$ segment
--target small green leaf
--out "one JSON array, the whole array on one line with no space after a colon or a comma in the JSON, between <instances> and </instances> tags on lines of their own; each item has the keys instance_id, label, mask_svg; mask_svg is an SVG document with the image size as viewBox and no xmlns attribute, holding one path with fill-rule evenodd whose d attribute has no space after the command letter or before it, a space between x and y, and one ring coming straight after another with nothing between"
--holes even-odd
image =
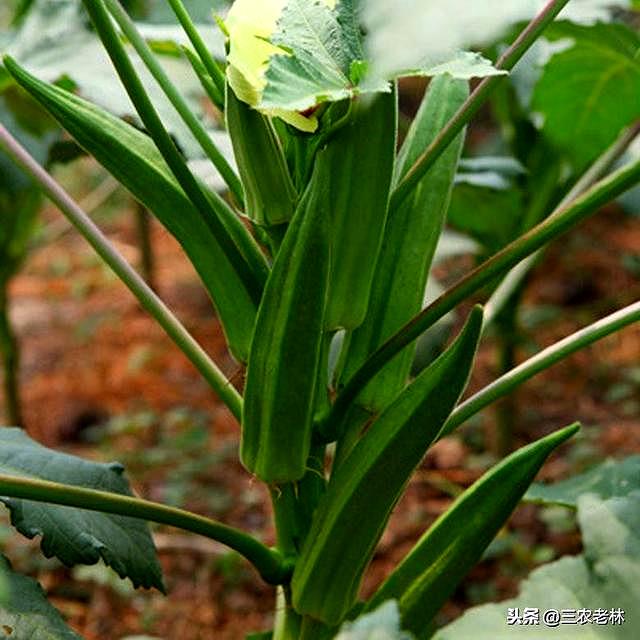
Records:
<instances>
[{"instance_id":1,"label":"small green leaf","mask_svg":"<svg viewBox=\"0 0 640 640\"><path fill-rule=\"evenodd\" d=\"M536 483L531 486L524 499L531 502L546 504L556 504L576 508L579 497L587 493L596 495L602 499L606 499L614 497L623 497L634 491L640 490L640 456L636 455L620 460L609 459L581 474L560 482L551 484Z\"/></svg>"},{"instance_id":2,"label":"small green leaf","mask_svg":"<svg viewBox=\"0 0 640 640\"><path fill-rule=\"evenodd\" d=\"M146 523L138 519L31 501L4 497L0 499L10 509L12 525L21 533L30 539L38 535L42 536L41 547L45 557L55 556L68 566L79 564L94 564L101 559L123 578L130 578L134 586L155 587L164 592L161 573L153 542ZM128 483L123 475L123 467L118 463L105 464L86 461L78 457L50 450L29 438L21 429L3 427L0 431L0 474L36 478L132 496Z\"/></svg>"},{"instance_id":3,"label":"small green leaf","mask_svg":"<svg viewBox=\"0 0 640 640\"><path fill-rule=\"evenodd\" d=\"M584 167L612 143L624 128L640 116L640 34L622 24L596 24L592 26L581 26L562 22L549 33L555 38L569 39L570 46L552 56L534 90L532 109L542 115L543 121L542 131L553 143L567 154L579 168Z\"/></svg>"},{"instance_id":4,"label":"small green leaf","mask_svg":"<svg viewBox=\"0 0 640 640\"><path fill-rule=\"evenodd\" d=\"M576 433L579 427L573 424L515 452L488 472L458 498L453 504L429 529L373 596L367 607L371 608L390 598L398 598L404 628L411 630L420 638L424 637L425 631L435 615L465 574L480 558L483 552L512 512L545 460L556 447Z\"/></svg>"},{"instance_id":5,"label":"small green leaf","mask_svg":"<svg viewBox=\"0 0 640 640\"><path fill-rule=\"evenodd\" d=\"M0 555L0 575L6 581L9 595L7 600L3 600L0 604L0 627L4 637L19 640L27 639L32 640L82 640L80 636L70 629L65 623L60 613L49 603L41 586L34 580L13 571L8 561L4 556Z\"/></svg>"},{"instance_id":6,"label":"small green leaf","mask_svg":"<svg viewBox=\"0 0 640 640\"><path fill-rule=\"evenodd\" d=\"M591 493L578 498L578 518L583 537L584 553L578 556L566 557L535 570L522 585L518 597L495 604L486 605L470 609L460 618L437 632L433 640L510 640L522 634L529 638L547 640L552 637L559 640L599 640L611 639L628 640L640 636L640 491L635 491L623 498L600 499ZM581 612L581 624L564 624L550 629L543 621L543 614L550 609ZM539 610L540 624L525 627L515 624L507 624L508 611L522 616L525 607ZM615 614L611 617L612 610L622 612L623 621Z\"/></svg>"}]
</instances>

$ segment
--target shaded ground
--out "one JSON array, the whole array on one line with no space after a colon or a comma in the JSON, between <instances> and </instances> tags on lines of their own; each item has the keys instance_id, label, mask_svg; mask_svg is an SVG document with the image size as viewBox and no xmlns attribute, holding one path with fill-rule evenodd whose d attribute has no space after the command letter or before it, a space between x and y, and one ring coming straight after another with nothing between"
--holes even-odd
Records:
<instances>
[{"instance_id":1,"label":"shaded ground","mask_svg":"<svg viewBox=\"0 0 640 640\"><path fill-rule=\"evenodd\" d=\"M25 422L30 433L41 442L100 459L120 459L126 464L136 490L145 497L181 505L249 529L273 543L263 489L235 461L238 427L188 362L93 255L85 242L72 233L33 253L12 288L13 313L23 347L22 382ZM40 560L33 544L3 534L15 564L37 576L71 624L88 639L113 639L144 633L167 639L243 638L246 632L268 628L273 602L272 589L262 585L246 565L217 546L164 529L155 530L170 597L151 592L132 595L125 584L112 578L107 570L74 571ZM514 419L516 444L522 444L579 418L586 426L580 439L544 467L544 478L558 478L606 455L622 456L640 451L640 327L633 327L589 348L527 384L518 394ZM640 223L612 208L577 229L568 240L556 243L528 286L522 314L523 334L521 358L640 297ZM400 505L385 536L363 590L368 593L448 503L452 494L471 483L492 460L485 450L495 420L490 410L463 429L460 437L446 439L431 451ZM468 604L513 594L519 579L538 563L581 548L570 514L520 507L501 536L444 610L443 619L454 617ZM161 295L229 376L237 375L237 367L225 351L223 339L206 296L176 244L158 227L153 225L153 242L158 259L157 284ZM104 223L113 241L130 260L137 261L135 230L131 215L121 215ZM495 378L495 350L490 339L481 351L471 390ZM117 194L112 206L127 204ZM47 209L44 218L51 221L57 216ZM450 267L457 270L469 266L463 262ZM77 185L79 196L87 189Z\"/></svg>"}]
</instances>

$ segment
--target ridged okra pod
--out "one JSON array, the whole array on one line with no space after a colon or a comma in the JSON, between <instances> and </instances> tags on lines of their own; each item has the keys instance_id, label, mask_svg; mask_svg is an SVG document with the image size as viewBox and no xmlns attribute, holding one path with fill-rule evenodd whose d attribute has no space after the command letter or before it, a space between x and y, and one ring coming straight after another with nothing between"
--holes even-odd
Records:
<instances>
[{"instance_id":1,"label":"ridged okra pod","mask_svg":"<svg viewBox=\"0 0 640 640\"><path fill-rule=\"evenodd\" d=\"M461 134L448 148L421 181L411 195L398 210L389 212L382 247L375 272L370 303L364 323L348 337L341 379L345 382L376 348L419 311L423 302L425 287L436 245L442 229L450 199L453 181L463 142ZM468 95L467 83L442 74L432 79L427 92L398 157L395 180L398 181L449 120ZM382 411L405 384L410 371L415 347L407 348L382 370L359 396L359 402L366 408L374 412Z\"/></svg>"},{"instance_id":2,"label":"ridged okra pod","mask_svg":"<svg viewBox=\"0 0 640 640\"><path fill-rule=\"evenodd\" d=\"M225 113L227 128L230 135L236 161L245 193L246 214L255 224L268 227L284 223L290 220L296 208L297 196L281 145L270 119L237 98L228 86L226 94L226 104Z\"/></svg>"},{"instance_id":3,"label":"ridged okra pod","mask_svg":"<svg viewBox=\"0 0 640 640\"><path fill-rule=\"evenodd\" d=\"M555 449L578 431L578 425L574 424L551 434L516 451L490 470L458 497L448 510L435 521L412 550L389 576L367 604L366 609L371 611L388 599L397 599L400 610L403 628L411 631L419 638L426 638L432 619L465 575L479 559L514 509L548 457Z\"/></svg>"},{"instance_id":4,"label":"ridged okra pod","mask_svg":"<svg viewBox=\"0 0 640 640\"><path fill-rule=\"evenodd\" d=\"M268 484L298 481L304 475L310 450L315 397L323 337L323 322L329 275L328 213L324 205L326 201L325 186L312 179L286 233L273 265L258 312L249 358L245 391L240 456L246 468Z\"/></svg>"},{"instance_id":5,"label":"ridged okra pod","mask_svg":"<svg viewBox=\"0 0 640 640\"><path fill-rule=\"evenodd\" d=\"M395 153L397 114L397 92L353 99L352 112L347 123L330 136L325 146L316 155L314 171L325 185L330 209L331 268L329 301L325 321L325 328L332 331L339 328L354 329L364 320L369 300L371 287L386 220Z\"/></svg>"},{"instance_id":6,"label":"ridged okra pod","mask_svg":"<svg viewBox=\"0 0 640 640\"><path fill-rule=\"evenodd\" d=\"M465 387L474 358L482 324L481 308L475 308L459 337L441 356L418 376L371 425L333 475L314 515L312 524L296 564L292 581L293 603L295 610L330 625L337 625L355 603L362 575L371 558L393 508L412 474L441 428Z\"/></svg>"}]
</instances>

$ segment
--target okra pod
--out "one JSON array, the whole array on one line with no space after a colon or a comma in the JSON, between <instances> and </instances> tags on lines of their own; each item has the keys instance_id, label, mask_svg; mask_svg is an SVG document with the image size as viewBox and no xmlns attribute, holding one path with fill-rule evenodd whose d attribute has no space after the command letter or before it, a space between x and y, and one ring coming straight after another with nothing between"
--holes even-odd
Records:
<instances>
[{"instance_id":1,"label":"okra pod","mask_svg":"<svg viewBox=\"0 0 640 640\"><path fill-rule=\"evenodd\" d=\"M268 227L288 222L292 217L296 207L297 195L280 142L269 118L238 99L228 86L226 98L225 116L245 194L246 215L256 224Z\"/></svg>"},{"instance_id":2,"label":"okra pod","mask_svg":"<svg viewBox=\"0 0 640 640\"><path fill-rule=\"evenodd\" d=\"M312 524L296 564L292 580L292 594L294 607L298 612L320 620L330 625L338 624L355 603L362 575L371 558L393 508L407 483L463 391L471 369L482 327L482 310L478 307L473 310L463 331L453 344L409 385L369 428L333 475L314 515Z\"/></svg>"},{"instance_id":3,"label":"okra pod","mask_svg":"<svg viewBox=\"0 0 640 640\"><path fill-rule=\"evenodd\" d=\"M381 251L376 268L368 311L364 323L349 336L348 350L343 358L341 381L346 381L376 348L420 310L423 300L426 283L437 241L440 235L450 199L453 180L463 142L462 134L448 148L421 181L412 194L398 210L389 212ZM444 74L433 78L399 155L396 170L396 182L445 125L469 94L467 83ZM382 370L359 396L359 403L370 411L379 412L385 407L405 384L410 372L415 346L407 348Z\"/></svg>"},{"instance_id":4,"label":"okra pod","mask_svg":"<svg viewBox=\"0 0 640 640\"><path fill-rule=\"evenodd\" d=\"M575 424L551 434L516 451L490 470L457 498L448 510L434 522L412 550L389 576L367 604L365 609L372 610L388 599L397 599L404 628L415 633L417 638L424 638L433 618L466 573L478 560L513 511L540 469L552 451L577 432L579 427Z\"/></svg>"},{"instance_id":5,"label":"okra pod","mask_svg":"<svg viewBox=\"0 0 640 640\"><path fill-rule=\"evenodd\" d=\"M304 475L310 450L314 406L323 336L323 322L329 274L328 214L323 205L326 200L325 186L312 179L286 233L273 265L258 312L249 358L245 391L240 456L246 468L268 484L298 481Z\"/></svg>"},{"instance_id":6,"label":"okra pod","mask_svg":"<svg viewBox=\"0 0 640 640\"><path fill-rule=\"evenodd\" d=\"M342 328L353 329L363 321L367 310L374 272L380 249L387 213L396 144L397 95L395 90L390 93L377 95L374 99L363 97L354 100L351 108L354 112L344 126L331 135L326 145L316 155L314 171L326 185L331 221L330 226L331 260L330 292L324 328L331 330Z\"/></svg>"}]
</instances>

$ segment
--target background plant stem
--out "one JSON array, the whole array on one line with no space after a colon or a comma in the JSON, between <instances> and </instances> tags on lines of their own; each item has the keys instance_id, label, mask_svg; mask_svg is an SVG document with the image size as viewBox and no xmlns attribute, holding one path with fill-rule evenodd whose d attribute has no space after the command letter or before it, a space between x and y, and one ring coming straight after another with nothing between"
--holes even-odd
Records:
<instances>
[{"instance_id":1,"label":"background plant stem","mask_svg":"<svg viewBox=\"0 0 640 640\"><path fill-rule=\"evenodd\" d=\"M241 420L242 406L242 399L231 383L163 302L115 249L89 217L57 183L29 154L13 137L4 126L0 125L0 144L8 154L41 188L85 238L98 254L125 284L133 294L195 366L237 419Z\"/></svg>"},{"instance_id":2,"label":"background plant stem","mask_svg":"<svg viewBox=\"0 0 640 640\"><path fill-rule=\"evenodd\" d=\"M548 347L502 376L460 404L452 413L437 438L444 437L469 418L499 398L504 396L535 375L577 351L619 330L640 320L640 300L617 311Z\"/></svg>"},{"instance_id":3,"label":"background plant stem","mask_svg":"<svg viewBox=\"0 0 640 640\"><path fill-rule=\"evenodd\" d=\"M479 110L495 87L504 79L504 75L488 76L482 80L446 126L415 162L398 185L392 195L389 206L391 211L396 210L410 193L417 185L438 158ZM497 61L495 67L500 70L510 71L570 0L551 0L539 14L531 21L514 42Z\"/></svg>"},{"instance_id":4,"label":"background plant stem","mask_svg":"<svg viewBox=\"0 0 640 640\"><path fill-rule=\"evenodd\" d=\"M0 282L0 349L2 353L4 378L3 383L4 396L5 400L6 418L12 426L23 426L19 387L19 344L15 336L9 312L9 298L8 293L9 279Z\"/></svg>"},{"instance_id":5,"label":"background plant stem","mask_svg":"<svg viewBox=\"0 0 640 640\"><path fill-rule=\"evenodd\" d=\"M375 351L351 377L338 397L324 425L323 434L328 441L333 439L349 406L364 386L398 353L438 320L497 276L509 270L521 261L595 212L602 206L620 195L640 181L640 160L635 160L602 180L566 207L560 207L546 219L521 237L511 243L464 277L406 324Z\"/></svg>"}]
</instances>

